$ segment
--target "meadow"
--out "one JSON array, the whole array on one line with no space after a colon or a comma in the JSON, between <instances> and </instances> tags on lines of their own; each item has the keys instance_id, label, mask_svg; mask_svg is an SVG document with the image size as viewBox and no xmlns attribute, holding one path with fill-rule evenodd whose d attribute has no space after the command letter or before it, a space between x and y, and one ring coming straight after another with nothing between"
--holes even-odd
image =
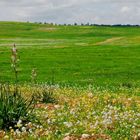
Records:
<instances>
[{"instance_id":1,"label":"meadow","mask_svg":"<svg viewBox=\"0 0 140 140\"><path fill-rule=\"evenodd\" d=\"M100 140L140 140L140 134L140 66L139 62L140 56L140 27L118 27L96 26L70 26L45 24L12 22L0 22L0 139L9 140L27 140ZM17 45L13 48L14 43Z\"/></svg>"},{"instance_id":2,"label":"meadow","mask_svg":"<svg viewBox=\"0 0 140 140\"><path fill-rule=\"evenodd\" d=\"M81 26L55 26L46 24L46 25L27 23L1 22L0 27L0 80L3 81L7 80L12 82L13 76L11 75L10 60L9 56L11 52L10 49L14 43L16 44L20 55L21 61L20 63L21 69L19 76L19 80L24 83L25 81L30 83L30 74L32 69L36 67L38 74L38 82L47 82L52 80L56 83L64 83L71 84L84 85L93 84L99 86L117 86L124 85L137 86L140 82L140 63L139 65L140 57L139 53L140 51L140 27L115 27Z\"/></svg>"}]
</instances>

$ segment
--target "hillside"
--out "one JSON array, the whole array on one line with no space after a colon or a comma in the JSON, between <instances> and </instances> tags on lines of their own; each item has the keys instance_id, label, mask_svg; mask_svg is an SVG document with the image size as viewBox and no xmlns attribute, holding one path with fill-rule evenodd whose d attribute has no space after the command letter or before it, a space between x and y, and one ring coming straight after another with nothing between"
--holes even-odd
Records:
<instances>
[{"instance_id":1,"label":"hillside","mask_svg":"<svg viewBox=\"0 0 140 140\"><path fill-rule=\"evenodd\" d=\"M5 22L0 22L0 81L12 81L14 77L11 70L10 65L10 56L11 54L10 49L13 43L16 43L18 50L20 54L20 64L21 70L19 79L23 82L27 81L28 83L30 80L30 75L32 68L37 68L38 76L38 81L44 82L49 81L53 81L57 83L65 83L83 85L92 84L100 86L117 86L121 85L128 86L134 86L139 85L140 81L140 27L111 27L89 26L61 26L45 25L29 23Z\"/></svg>"}]
</instances>

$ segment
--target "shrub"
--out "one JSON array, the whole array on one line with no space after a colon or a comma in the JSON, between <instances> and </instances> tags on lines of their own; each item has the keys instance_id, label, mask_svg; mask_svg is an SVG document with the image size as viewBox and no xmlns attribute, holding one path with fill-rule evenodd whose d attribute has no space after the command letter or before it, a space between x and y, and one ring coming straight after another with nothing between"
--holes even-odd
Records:
<instances>
[{"instance_id":1,"label":"shrub","mask_svg":"<svg viewBox=\"0 0 140 140\"><path fill-rule=\"evenodd\" d=\"M53 90L45 90L44 88L42 95L42 102L45 103L56 103L56 98L55 100Z\"/></svg>"},{"instance_id":2,"label":"shrub","mask_svg":"<svg viewBox=\"0 0 140 140\"><path fill-rule=\"evenodd\" d=\"M13 127L17 124L18 120L22 118L24 119L28 119L28 114L31 109L33 109L33 97L32 95L31 99L27 99L23 98L22 94L19 90L19 88L17 91L17 87L14 87L14 91L13 89L12 91L9 85L1 84L0 87L0 127L3 129L8 129L10 126Z\"/></svg>"},{"instance_id":3,"label":"shrub","mask_svg":"<svg viewBox=\"0 0 140 140\"><path fill-rule=\"evenodd\" d=\"M37 101L44 103L47 103L45 104L50 103L57 103L57 101L54 96L54 88L50 87L46 87L45 86L41 87L41 90L37 91L35 92L37 92L36 97L35 97Z\"/></svg>"}]
</instances>

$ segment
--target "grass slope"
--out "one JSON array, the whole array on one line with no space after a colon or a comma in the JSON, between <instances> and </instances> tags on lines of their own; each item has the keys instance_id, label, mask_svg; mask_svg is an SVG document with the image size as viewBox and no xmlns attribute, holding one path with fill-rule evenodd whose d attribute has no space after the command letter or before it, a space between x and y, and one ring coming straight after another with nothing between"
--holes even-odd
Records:
<instances>
[{"instance_id":1,"label":"grass slope","mask_svg":"<svg viewBox=\"0 0 140 140\"><path fill-rule=\"evenodd\" d=\"M46 24L46 25L28 23L6 22L0 22L0 81L13 81L14 77L11 70L10 65L10 49L13 43L16 43L20 53L21 61L20 65L21 69L20 75L19 79L23 82L26 81L30 81L30 75L32 68L36 67L38 72L38 81L50 81L54 78L55 82L66 83L73 83L85 85L86 84L90 84L99 85L103 86L110 85L116 86L121 84L128 85L138 85L140 82L140 27L107 27L85 26L55 26Z\"/></svg>"}]
</instances>

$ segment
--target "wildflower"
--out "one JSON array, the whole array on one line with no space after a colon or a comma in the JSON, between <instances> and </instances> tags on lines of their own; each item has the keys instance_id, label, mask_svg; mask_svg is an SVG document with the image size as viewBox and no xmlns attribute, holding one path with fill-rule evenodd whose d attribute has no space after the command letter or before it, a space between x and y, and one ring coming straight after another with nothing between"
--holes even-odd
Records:
<instances>
[{"instance_id":1,"label":"wildflower","mask_svg":"<svg viewBox=\"0 0 140 140\"><path fill-rule=\"evenodd\" d=\"M65 136L69 136L70 134L71 133L66 133Z\"/></svg>"},{"instance_id":2,"label":"wildflower","mask_svg":"<svg viewBox=\"0 0 140 140\"><path fill-rule=\"evenodd\" d=\"M74 109L71 109L70 112L70 114L75 115L75 113Z\"/></svg>"},{"instance_id":3,"label":"wildflower","mask_svg":"<svg viewBox=\"0 0 140 140\"><path fill-rule=\"evenodd\" d=\"M9 128L10 129L12 129L11 125Z\"/></svg>"},{"instance_id":4,"label":"wildflower","mask_svg":"<svg viewBox=\"0 0 140 140\"><path fill-rule=\"evenodd\" d=\"M61 116L63 114L59 113L58 112L57 116Z\"/></svg>"},{"instance_id":5,"label":"wildflower","mask_svg":"<svg viewBox=\"0 0 140 140\"><path fill-rule=\"evenodd\" d=\"M22 120L20 120L18 121L16 126L20 128L22 125Z\"/></svg>"},{"instance_id":6,"label":"wildflower","mask_svg":"<svg viewBox=\"0 0 140 140\"><path fill-rule=\"evenodd\" d=\"M51 120L49 119L47 120L48 124L51 124Z\"/></svg>"},{"instance_id":7,"label":"wildflower","mask_svg":"<svg viewBox=\"0 0 140 140\"><path fill-rule=\"evenodd\" d=\"M12 135L14 133L14 129L11 129L10 132Z\"/></svg>"},{"instance_id":8,"label":"wildflower","mask_svg":"<svg viewBox=\"0 0 140 140\"><path fill-rule=\"evenodd\" d=\"M55 105L54 107L57 109L61 108L60 107L60 105Z\"/></svg>"},{"instance_id":9,"label":"wildflower","mask_svg":"<svg viewBox=\"0 0 140 140\"><path fill-rule=\"evenodd\" d=\"M7 136L6 134L4 137L5 140L8 140L9 138L8 134Z\"/></svg>"},{"instance_id":10,"label":"wildflower","mask_svg":"<svg viewBox=\"0 0 140 140\"><path fill-rule=\"evenodd\" d=\"M32 128L32 123L30 122L27 124L28 128Z\"/></svg>"},{"instance_id":11,"label":"wildflower","mask_svg":"<svg viewBox=\"0 0 140 140\"><path fill-rule=\"evenodd\" d=\"M22 132L26 132L26 127L22 127L21 130Z\"/></svg>"},{"instance_id":12,"label":"wildflower","mask_svg":"<svg viewBox=\"0 0 140 140\"><path fill-rule=\"evenodd\" d=\"M19 129L15 129L17 130L15 131L18 136L20 136L21 132L20 133Z\"/></svg>"},{"instance_id":13,"label":"wildflower","mask_svg":"<svg viewBox=\"0 0 140 140\"><path fill-rule=\"evenodd\" d=\"M15 55L16 55L17 51L15 43L12 49L12 54Z\"/></svg>"},{"instance_id":14,"label":"wildflower","mask_svg":"<svg viewBox=\"0 0 140 140\"><path fill-rule=\"evenodd\" d=\"M32 82L36 82L37 74L35 67L33 70L32 68L31 77Z\"/></svg>"},{"instance_id":15,"label":"wildflower","mask_svg":"<svg viewBox=\"0 0 140 140\"><path fill-rule=\"evenodd\" d=\"M83 139L90 137L90 135L88 134L82 134L82 138L85 138Z\"/></svg>"},{"instance_id":16,"label":"wildflower","mask_svg":"<svg viewBox=\"0 0 140 140\"><path fill-rule=\"evenodd\" d=\"M99 123L97 120L94 125L96 127Z\"/></svg>"},{"instance_id":17,"label":"wildflower","mask_svg":"<svg viewBox=\"0 0 140 140\"><path fill-rule=\"evenodd\" d=\"M138 137L140 140L140 133L138 133Z\"/></svg>"},{"instance_id":18,"label":"wildflower","mask_svg":"<svg viewBox=\"0 0 140 140\"><path fill-rule=\"evenodd\" d=\"M64 125L68 127L69 128L73 126L74 125L70 122L64 122Z\"/></svg>"},{"instance_id":19,"label":"wildflower","mask_svg":"<svg viewBox=\"0 0 140 140\"><path fill-rule=\"evenodd\" d=\"M22 122L22 120L19 120L17 123L21 124Z\"/></svg>"},{"instance_id":20,"label":"wildflower","mask_svg":"<svg viewBox=\"0 0 140 140\"><path fill-rule=\"evenodd\" d=\"M17 51L15 43L12 49L12 54L11 59L13 63L16 63L17 57Z\"/></svg>"},{"instance_id":21,"label":"wildflower","mask_svg":"<svg viewBox=\"0 0 140 140\"><path fill-rule=\"evenodd\" d=\"M140 113L137 113L137 116L140 117Z\"/></svg>"},{"instance_id":22,"label":"wildflower","mask_svg":"<svg viewBox=\"0 0 140 140\"><path fill-rule=\"evenodd\" d=\"M29 133L33 133L32 129L29 129Z\"/></svg>"},{"instance_id":23,"label":"wildflower","mask_svg":"<svg viewBox=\"0 0 140 140\"><path fill-rule=\"evenodd\" d=\"M15 43L14 45L11 51L12 51L11 60L11 67L12 67L15 74L15 81L17 84L18 78L18 61L19 63L18 55Z\"/></svg>"},{"instance_id":24,"label":"wildflower","mask_svg":"<svg viewBox=\"0 0 140 140\"><path fill-rule=\"evenodd\" d=\"M95 115L97 113L94 111L93 110L92 115Z\"/></svg>"},{"instance_id":25,"label":"wildflower","mask_svg":"<svg viewBox=\"0 0 140 140\"><path fill-rule=\"evenodd\" d=\"M89 94L88 92L88 97L91 98L93 97L93 93L91 91Z\"/></svg>"}]
</instances>

